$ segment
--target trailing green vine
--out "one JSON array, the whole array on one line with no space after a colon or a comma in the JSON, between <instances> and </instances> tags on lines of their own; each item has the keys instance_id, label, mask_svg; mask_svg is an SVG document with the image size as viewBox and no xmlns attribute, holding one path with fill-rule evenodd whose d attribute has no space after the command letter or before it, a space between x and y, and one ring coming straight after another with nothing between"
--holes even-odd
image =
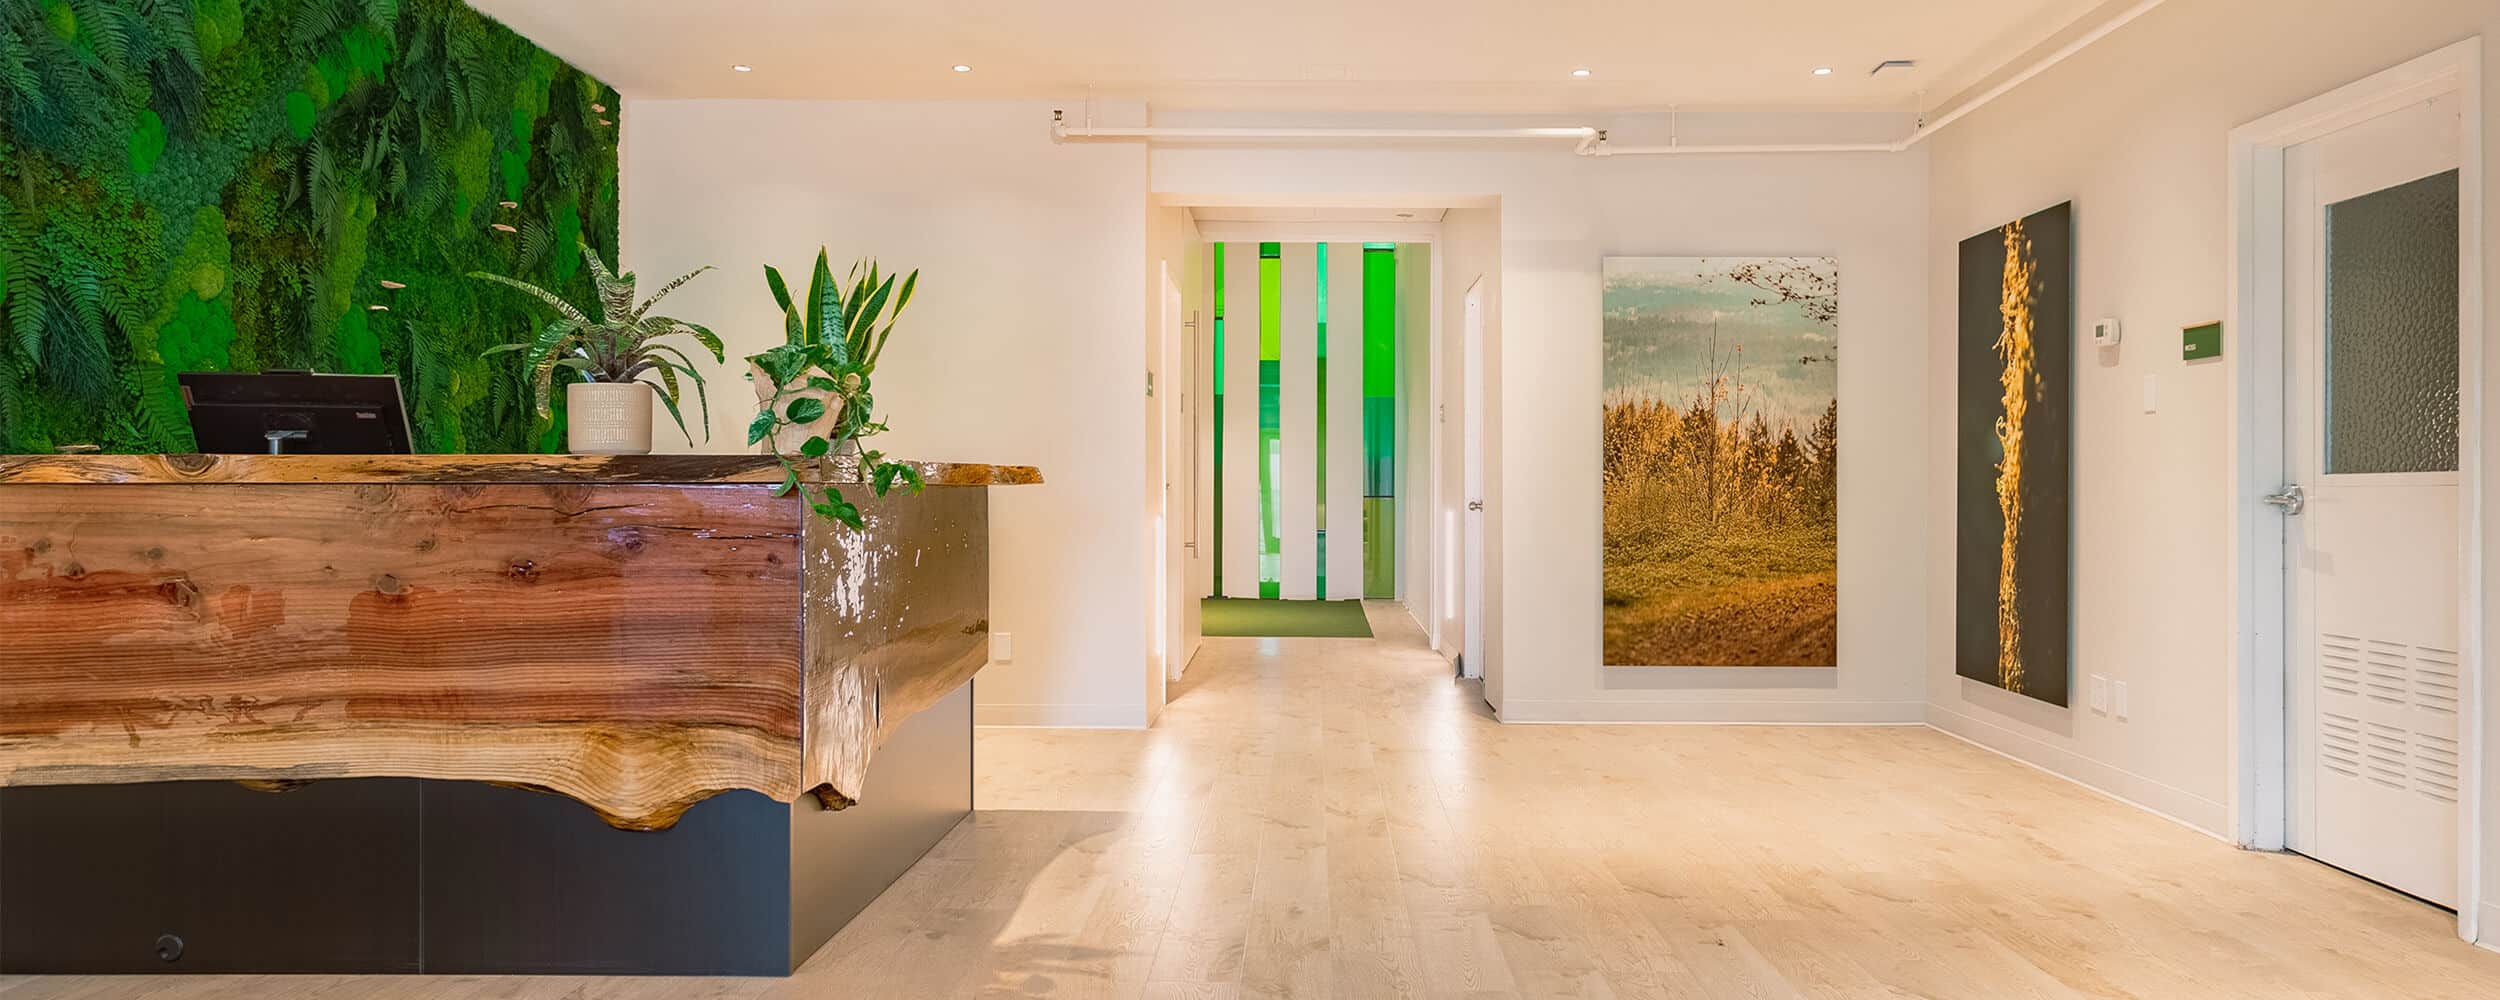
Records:
<instances>
[{"instance_id":1,"label":"trailing green vine","mask_svg":"<svg viewBox=\"0 0 2500 1000\"><path fill-rule=\"evenodd\" d=\"M561 414L538 416L526 372L479 357L490 346L533 338L538 328L526 304L461 277L476 270L516 276L578 302L595 293L578 254L547 251L583 243L613 257L617 216L616 93L455 0L4 0L0 12L0 320L0 451L26 452L84 443L123 453L192 450L174 376L185 371L297 368L400 375L420 450L439 452L553 451L561 447Z\"/></svg>"}]
</instances>

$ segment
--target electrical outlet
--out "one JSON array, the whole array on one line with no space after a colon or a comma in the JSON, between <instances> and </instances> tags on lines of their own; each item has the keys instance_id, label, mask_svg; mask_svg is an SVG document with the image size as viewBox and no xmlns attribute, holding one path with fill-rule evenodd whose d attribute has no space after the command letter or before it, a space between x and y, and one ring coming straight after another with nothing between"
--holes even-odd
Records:
<instances>
[{"instance_id":1,"label":"electrical outlet","mask_svg":"<svg viewBox=\"0 0 2500 1000\"><path fill-rule=\"evenodd\" d=\"M2123 721L2129 718L2130 713L2128 687L2125 681L2121 680L2112 683L2112 714L2118 719Z\"/></svg>"},{"instance_id":2,"label":"electrical outlet","mask_svg":"<svg viewBox=\"0 0 2500 1000\"><path fill-rule=\"evenodd\" d=\"M995 664L1005 664L1013 661L1013 640L1011 632L992 632L990 642L990 661Z\"/></svg>"},{"instance_id":3,"label":"electrical outlet","mask_svg":"<svg viewBox=\"0 0 2500 1000\"><path fill-rule=\"evenodd\" d=\"M2089 705L2092 712L2106 714L2109 710L2109 702L2110 696L2108 679L2103 675L2094 674L2089 679Z\"/></svg>"}]
</instances>

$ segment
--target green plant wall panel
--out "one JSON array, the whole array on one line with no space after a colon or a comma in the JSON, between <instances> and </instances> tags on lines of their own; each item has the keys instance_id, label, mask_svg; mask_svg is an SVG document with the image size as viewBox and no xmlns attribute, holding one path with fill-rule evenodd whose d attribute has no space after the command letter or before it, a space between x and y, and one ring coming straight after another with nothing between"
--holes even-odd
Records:
<instances>
[{"instance_id":1,"label":"green plant wall panel","mask_svg":"<svg viewBox=\"0 0 2500 1000\"><path fill-rule=\"evenodd\" d=\"M536 420L517 363L479 357L488 346L529 338L545 320L508 291L462 277L475 269L515 275L587 302L593 293L573 244L584 241L613 258L617 215L616 93L455 0L0 0L0 402L0 451L27 452L88 443L119 453L193 450L174 376L185 371L315 370L400 375L420 450L440 452L548 451L562 445L556 422Z\"/></svg>"}]
</instances>

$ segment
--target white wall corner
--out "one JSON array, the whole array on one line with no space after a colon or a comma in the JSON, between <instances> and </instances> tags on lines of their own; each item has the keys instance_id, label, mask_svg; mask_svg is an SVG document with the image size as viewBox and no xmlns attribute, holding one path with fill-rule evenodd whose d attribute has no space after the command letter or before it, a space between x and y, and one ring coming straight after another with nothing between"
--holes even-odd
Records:
<instances>
[{"instance_id":1,"label":"white wall corner","mask_svg":"<svg viewBox=\"0 0 2500 1000\"><path fill-rule=\"evenodd\" d=\"M2039 740L1972 714L1960 712L1941 704L1927 704L1927 725L1947 735L2223 841L2231 844L2229 808L2227 804Z\"/></svg>"}]
</instances>

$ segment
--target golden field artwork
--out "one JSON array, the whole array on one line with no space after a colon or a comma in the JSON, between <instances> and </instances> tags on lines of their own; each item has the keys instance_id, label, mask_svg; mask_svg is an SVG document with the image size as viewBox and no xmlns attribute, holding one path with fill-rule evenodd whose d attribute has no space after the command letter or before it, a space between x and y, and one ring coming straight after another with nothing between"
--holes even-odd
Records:
<instances>
[{"instance_id":1,"label":"golden field artwork","mask_svg":"<svg viewBox=\"0 0 2500 1000\"><path fill-rule=\"evenodd\" d=\"M1836 260L1817 257L1769 258L1610 258L1604 263L1603 532L1603 654L1607 666L1835 667L1837 663L1838 276Z\"/></svg>"}]
</instances>

